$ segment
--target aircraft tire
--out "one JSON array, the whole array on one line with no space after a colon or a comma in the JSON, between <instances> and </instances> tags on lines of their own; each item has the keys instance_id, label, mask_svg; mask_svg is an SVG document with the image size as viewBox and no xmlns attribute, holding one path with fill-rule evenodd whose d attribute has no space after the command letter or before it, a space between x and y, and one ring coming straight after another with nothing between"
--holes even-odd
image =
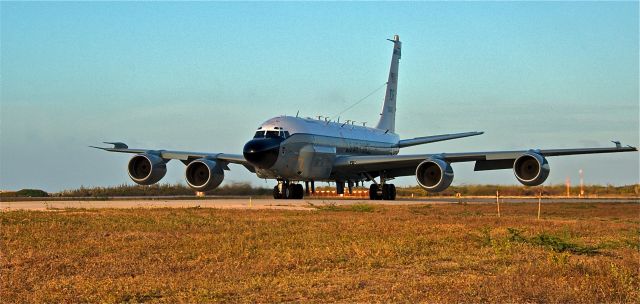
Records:
<instances>
[{"instance_id":1,"label":"aircraft tire","mask_svg":"<svg viewBox=\"0 0 640 304\"><path fill-rule=\"evenodd\" d=\"M395 185L391 184L384 184L383 187L382 199L387 200L395 200L396 196L396 190Z\"/></svg>"},{"instance_id":2,"label":"aircraft tire","mask_svg":"<svg viewBox=\"0 0 640 304\"><path fill-rule=\"evenodd\" d=\"M395 185L393 184L389 184L389 193L390 191L389 199L392 200L396 200L396 194L397 194Z\"/></svg>"},{"instance_id":3,"label":"aircraft tire","mask_svg":"<svg viewBox=\"0 0 640 304\"><path fill-rule=\"evenodd\" d=\"M291 199L295 198L294 195L295 189L295 185L293 184L288 184L288 186L284 187L283 188L283 198L286 199Z\"/></svg>"},{"instance_id":4,"label":"aircraft tire","mask_svg":"<svg viewBox=\"0 0 640 304\"><path fill-rule=\"evenodd\" d=\"M378 195L377 191L378 189L378 185L374 184L371 184L369 190L369 196L370 200L379 200L382 198Z\"/></svg>"},{"instance_id":5,"label":"aircraft tire","mask_svg":"<svg viewBox=\"0 0 640 304\"><path fill-rule=\"evenodd\" d=\"M292 199L303 199L304 195L304 189L302 185L303 184L293 184L292 187L294 191L292 191L293 195Z\"/></svg>"},{"instance_id":6,"label":"aircraft tire","mask_svg":"<svg viewBox=\"0 0 640 304\"><path fill-rule=\"evenodd\" d=\"M282 195L279 190L277 185L276 185L273 190L273 195L274 199L281 199L283 198Z\"/></svg>"},{"instance_id":7,"label":"aircraft tire","mask_svg":"<svg viewBox=\"0 0 640 304\"><path fill-rule=\"evenodd\" d=\"M389 198L389 184L384 184L382 187L382 199L384 200L388 200Z\"/></svg>"}]
</instances>

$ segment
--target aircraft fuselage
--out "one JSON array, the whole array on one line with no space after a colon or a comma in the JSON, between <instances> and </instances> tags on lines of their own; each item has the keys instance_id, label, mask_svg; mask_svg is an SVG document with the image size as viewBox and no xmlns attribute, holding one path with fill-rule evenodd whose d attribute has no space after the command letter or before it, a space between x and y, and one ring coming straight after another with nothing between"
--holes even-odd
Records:
<instances>
[{"instance_id":1,"label":"aircraft fuselage","mask_svg":"<svg viewBox=\"0 0 640 304\"><path fill-rule=\"evenodd\" d=\"M298 181L314 180L319 181L341 179L364 179L360 176L336 176L332 169L335 157L350 155L393 155L398 154L399 150L398 146L399 138L397 134L384 130L357 125L345 122L341 123L308 118L283 116L272 118L263 123L258 129L254 138L245 145L243 152L246 159L254 164L258 178L271 178Z\"/></svg>"}]
</instances>

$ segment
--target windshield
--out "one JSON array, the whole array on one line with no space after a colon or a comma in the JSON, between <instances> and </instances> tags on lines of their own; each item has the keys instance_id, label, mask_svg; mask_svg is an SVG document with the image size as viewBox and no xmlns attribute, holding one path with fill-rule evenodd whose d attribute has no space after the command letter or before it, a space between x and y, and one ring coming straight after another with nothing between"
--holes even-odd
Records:
<instances>
[{"instance_id":1,"label":"windshield","mask_svg":"<svg viewBox=\"0 0 640 304\"><path fill-rule=\"evenodd\" d=\"M280 132L278 131L268 131L267 130L265 138L266 137L267 138L275 138L280 137Z\"/></svg>"},{"instance_id":2,"label":"windshield","mask_svg":"<svg viewBox=\"0 0 640 304\"><path fill-rule=\"evenodd\" d=\"M277 138L281 137L286 139L290 136L288 131L264 131L260 130L255 133L255 134L253 138Z\"/></svg>"}]
</instances>

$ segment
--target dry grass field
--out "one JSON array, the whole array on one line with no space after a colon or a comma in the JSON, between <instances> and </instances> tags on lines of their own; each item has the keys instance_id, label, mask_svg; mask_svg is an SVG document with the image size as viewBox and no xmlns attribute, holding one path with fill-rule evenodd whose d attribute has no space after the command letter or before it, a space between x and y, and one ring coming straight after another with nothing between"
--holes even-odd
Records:
<instances>
[{"instance_id":1,"label":"dry grass field","mask_svg":"<svg viewBox=\"0 0 640 304\"><path fill-rule=\"evenodd\" d=\"M271 302L295 301L328 302L617 302L640 303L640 204L605 203L543 204L543 219L536 220L537 204L503 204L500 219L493 204L457 204L386 206L378 205L318 206L316 211L189 209L71 209L51 211L16 211L0 213L0 302Z\"/></svg>"}]
</instances>

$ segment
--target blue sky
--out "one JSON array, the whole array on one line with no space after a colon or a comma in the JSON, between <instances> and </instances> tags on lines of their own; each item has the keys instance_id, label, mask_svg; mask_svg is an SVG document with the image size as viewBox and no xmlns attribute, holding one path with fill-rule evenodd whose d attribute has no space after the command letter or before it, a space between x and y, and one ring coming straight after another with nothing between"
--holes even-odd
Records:
<instances>
[{"instance_id":1,"label":"blue sky","mask_svg":"<svg viewBox=\"0 0 640 304\"><path fill-rule=\"evenodd\" d=\"M403 41L403 56L400 64L397 130L403 138L452 132L485 131L483 136L409 148L401 153L429 153L531 148L561 148L609 145L614 138L635 146L639 141L638 2L593 2L319 3L150 3L146 2L56 3L1 2L0 189L40 188L51 191L84 186L130 184L125 168L130 155L117 155L86 148L105 140L123 141L134 147L238 153L260 123L273 115L300 113L305 116L335 115L386 81L392 45L384 39L398 33ZM579 168L584 169L586 183L630 184L639 182L638 153L549 158L552 172L547 183L562 183L567 176L577 181ZM473 164L457 164L455 183L516 183L511 171L473 172ZM384 94L383 89L344 114L342 118L375 123ZM248 173L243 167L233 166L225 181L248 181L256 185L272 186ZM171 161L165 182L183 182L183 164ZM413 176L399 179L398 184L415 184Z\"/></svg>"}]
</instances>

